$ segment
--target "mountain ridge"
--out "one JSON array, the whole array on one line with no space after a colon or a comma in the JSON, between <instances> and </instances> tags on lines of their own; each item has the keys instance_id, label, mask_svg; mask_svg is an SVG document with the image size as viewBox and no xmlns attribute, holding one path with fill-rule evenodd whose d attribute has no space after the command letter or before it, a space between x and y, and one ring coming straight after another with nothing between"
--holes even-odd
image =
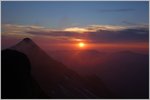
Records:
<instances>
[{"instance_id":1,"label":"mountain ridge","mask_svg":"<svg viewBox=\"0 0 150 100\"><path fill-rule=\"evenodd\" d=\"M28 38L26 38L14 46L13 46L9 49L16 50L25 54L26 54L29 59L31 63L32 69L32 73L33 77L37 80L44 91L52 98L108 98L112 97L111 93L106 91L108 91L105 87L100 87L99 88L98 83L96 87L93 87L89 84L91 83L87 81L86 78L79 75L75 72L68 68L63 64L62 63L55 60L50 57L37 45L30 39ZM96 94L92 94L91 90L93 93L97 93ZM102 81L98 81L100 82L104 83ZM104 89L105 91L105 92L103 91ZM94 82L94 79L93 80ZM86 84L88 85L85 85Z\"/></svg>"}]
</instances>

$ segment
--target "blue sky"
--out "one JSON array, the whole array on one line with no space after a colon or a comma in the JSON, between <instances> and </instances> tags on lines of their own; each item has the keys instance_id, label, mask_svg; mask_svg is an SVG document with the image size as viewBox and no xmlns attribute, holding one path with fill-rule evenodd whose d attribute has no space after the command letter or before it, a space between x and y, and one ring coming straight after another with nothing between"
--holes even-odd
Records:
<instances>
[{"instance_id":1,"label":"blue sky","mask_svg":"<svg viewBox=\"0 0 150 100\"><path fill-rule=\"evenodd\" d=\"M30 25L37 25L49 28L60 29L66 28L69 27L83 27L91 25L128 25L133 24L131 25L138 24L148 24L148 13L149 15L148 1L115 1L117 2L111 1L102 1L92 2L94 1L84 2L79 1L73 2L74 1L67 2L49 1L45 2L25 1L26 2L20 1L6 1L2 2L2 24L9 24Z\"/></svg>"}]
</instances>

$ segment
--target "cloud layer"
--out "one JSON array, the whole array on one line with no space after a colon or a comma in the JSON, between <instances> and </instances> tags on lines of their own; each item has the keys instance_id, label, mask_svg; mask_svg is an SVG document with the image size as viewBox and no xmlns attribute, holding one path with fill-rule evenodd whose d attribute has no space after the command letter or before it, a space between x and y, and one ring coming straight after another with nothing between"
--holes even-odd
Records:
<instances>
[{"instance_id":1,"label":"cloud layer","mask_svg":"<svg viewBox=\"0 0 150 100\"><path fill-rule=\"evenodd\" d=\"M127 26L129 27L122 26L104 25L92 25L85 27L74 27L66 28L62 30L56 30L43 27L40 26L22 25L2 24L2 36L27 37L36 37L36 36L45 38L49 38L55 40L62 40L67 42L70 41L79 41L96 42L100 43L103 42L124 42L148 42L149 38L149 30L147 26Z\"/></svg>"},{"instance_id":2,"label":"cloud layer","mask_svg":"<svg viewBox=\"0 0 150 100\"><path fill-rule=\"evenodd\" d=\"M136 11L136 9L123 8L121 9L99 9L98 11L102 13L113 12L123 12Z\"/></svg>"}]
</instances>

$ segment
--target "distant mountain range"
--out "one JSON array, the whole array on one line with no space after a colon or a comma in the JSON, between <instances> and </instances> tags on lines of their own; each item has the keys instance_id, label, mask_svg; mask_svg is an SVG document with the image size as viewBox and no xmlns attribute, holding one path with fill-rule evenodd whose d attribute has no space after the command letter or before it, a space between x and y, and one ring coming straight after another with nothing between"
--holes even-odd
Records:
<instances>
[{"instance_id":1,"label":"distant mountain range","mask_svg":"<svg viewBox=\"0 0 150 100\"><path fill-rule=\"evenodd\" d=\"M12 99L21 98L19 99L28 98L60 98L65 99L69 98L71 99L78 98L76 99L87 98L119 98L110 92L109 90L99 77L95 75L86 76L82 76L78 74L74 71L70 69L60 62L59 62L55 60L49 56L37 45L30 39L26 38L22 40L22 41L8 49L2 51L2 83L3 90L2 88L2 98L9 98L7 99L14 98ZM9 89L12 89L17 92L12 93L12 90L9 93ZM14 81L14 84L11 84L12 81ZM18 93L19 94L21 95L17 97ZM24 55L22 56L20 58L20 55ZM10 62L13 64L8 64ZM36 86L37 88L32 88ZM25 90L27 92L22 92ZM29 91L32 92L28 94ZM35 94L34 96L31 94ZM24 68L25 70L21 69ZM9 69L11 68L12 70ZM33 82L34 79L34 84ZM32 89L33 91L30 90Z\"/></svg>"},{"instance_id":2,"label":"distant mountain range","mask_svg":"<svg viewBox=\"0 0 150 100\"><path fill-rule=\"evenodd\" d=\"M149 55L137 53L130 51L124 51L116 52L112 53L100 52L96 50L84 50L80 51L63 51L51 52L52 57L57 60L61 62L67 66L71 69L77 72L81 75L96 75L101 78L110 90L110 91L114 93L122 98L148 98L149 94Z\"/></svg>"}]
</instances>

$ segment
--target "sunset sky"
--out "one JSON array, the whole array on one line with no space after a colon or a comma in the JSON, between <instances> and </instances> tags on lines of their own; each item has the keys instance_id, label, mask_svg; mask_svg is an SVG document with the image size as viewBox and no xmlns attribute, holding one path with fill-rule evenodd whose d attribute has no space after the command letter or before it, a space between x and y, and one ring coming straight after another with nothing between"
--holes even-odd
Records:
<instances>
[{"instance_id":1,"label":"sunset sky","mask_svg":"<svg viewBox=\"0 0 150 100\"><path fill-rule=\"evenodd\" d=\"M91 49L102 49L106 48L117 49L130 49L144 52L148 52L149 28L149 5L148 1L94 1L82 2L80 1L60 2L49 1L45 2L39 1L40 2L30 1L25 2L21 1L3 1L1 6L2 14L1 13L2 21L2 48L10 47L25 37L28 37L32 39L43 48L51 49L51 47L54 49L77 49L76 44L82 42L86 44L84 48Z\"/></svg>"}]
</instances>

